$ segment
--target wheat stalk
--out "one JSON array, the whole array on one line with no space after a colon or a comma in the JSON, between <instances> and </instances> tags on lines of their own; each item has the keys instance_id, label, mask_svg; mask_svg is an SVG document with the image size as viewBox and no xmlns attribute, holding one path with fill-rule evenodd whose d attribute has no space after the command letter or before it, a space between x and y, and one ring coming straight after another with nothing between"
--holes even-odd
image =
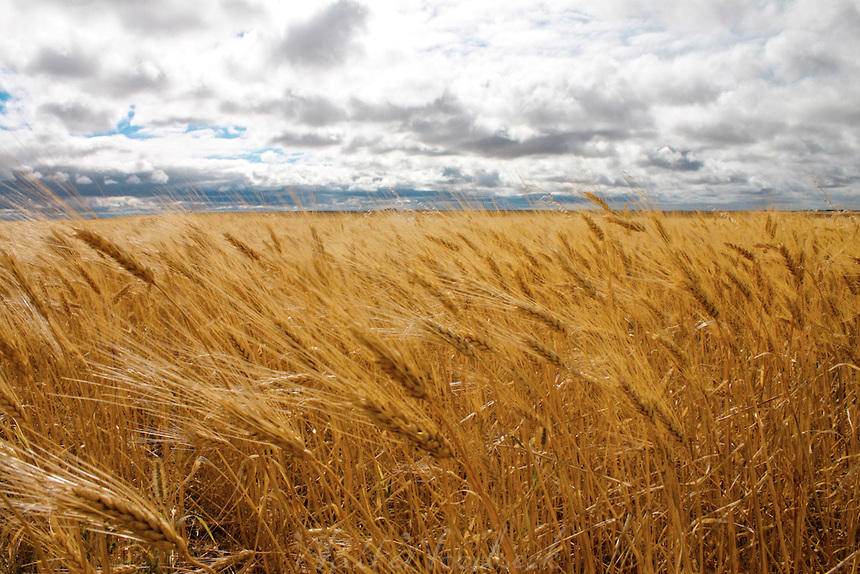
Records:
<instances>
[{"instance_id":1,"label":"wheat stalk","mask_svg":"<svg viewBox=\"0 0 860 574\"><path fill-rule=\"evenodd\" d=\"M590 231L598 240L602 241L605 239L605 235L603 231L597 224L588 214L584 212L580 212L580 216L585 222Z\"/></svg>"},{"instance_id":2,"label":"wheat stalk","mask_svg":"<svg viewBox=\"0 0 860 574\"><path fill-rule=\"evenodd\" d=\"M588 279L577 270L565 256L560 253L556 253L557 258L566 272L573 277L578 286L592 299L603 299L602 295L597 290L589 279Z\"/></svg>"},{"instance_id":3,"label":"wheat stalk","mask_svg":"<svg viewBox=\"0 0 860 574\"><path fill-rule=\"evenodd\" d=\"M428 381L418 368L397 349L384 341L370 330L359 326L354 326L353 334L357 341L375 354L380 368L403 388L409 396L421 400L427 396Z\"/></svg>"},{"instance_id":4,"label":"wheat stalk","mask_svg":"<svg viewBox=\"0 0 860 574\"><path fill-rule=\"evenodd\" d=\"M138 261L130 254L108 239L97 233L86 229L77 229L74 236L95 250L104 254L116 261L121 267L134 276L151 285L155 285L155 279L154 274L151 269L145 266Z\"/></svg>"},{"instance_id":5,"label":"wheat stalk","mask_svg":"<svg viewBox=\"0 0 860 574\"><path fill-rule=\"evenodd\" d=\"M743 257L751 262L756 262L756 256L753 252L746 248L738 244L729 242L725 242L725 245L736 251L738 253Z\"/></svg>"},{"instance_id":6,"label":"wheat stalk","mask_svg":"<svg viewBox=\"0 0 860 574\"><path fill-rule=\"evenodd\" d=\"M0 411L6 416L18 421L29 423L29 419L21 404L12 388L0 370Z\"/></svg>"},{"instance_id":7,"label":"wheat stalk","mask_svg":"<svg viewBox=\"0 0 860 574\"><path fill-rule=\"evenodd\" d=\"M8 340L5 333L0 332L0 355L4 356L20 379L27 381L32 381L34 374L34 368L27 355L21 352L17 346L10 340Z\"/></svg>"},{"instance_id":8,"label":"wheat stalk","mask_svg":"<svg viewBox=\"0 0 860 574\"><path fill-rule=\"evenodd\" d=\"M571 331L569 327L560 319L552 313L544 309L526 304L518 304L517 309L523 313L538 320L554 330L565 335L569 335Z\"/></svg>"},{"instance_id":9,"label":"wheat stalk","mask_svg":"<svg viewBox=\"0 0 860 574\"><path fill-rule=\"evenodd\" d=\"M214 402L219 406L225 422L243 431L253 440L270 444L279 448L292 456L302 458L313 458L313 454L306 446L302 438L287 425L286 421L279 420L278 413L270 412L269 408L262 404L252 406L229 395L234 391L226 391L212 394Z\"/></svg>"},{"instance_id":10,"label":"wheat stalk","mask_svg":"<svg viewBox=\"0 0 860 574\"><path fill-rule=\"evenodd\" d=\"M76 261L75 264L76 269L77 269L86 282L95 293L100 296L102 295L102 291L100 287L92 275L80 261Z\"/></svg>"},{"instance_id":11,"label":"wheat stalk","mask_svg":"<svg viewBox=\"0 0 860 574\"><path fill-rule=\"evenodd\" d=\"M83 555L66 533L58 530L51 531L51 538L57 543L64 558L64 561L70 572L77 574L96 574L96 570Z\"/></svg>"},{"instance_id":12,"label":"wheat stalk","mask_svg":"<svg viewBox=\"0 0 860 574\"><path fill-rule=\"evenodd\" d=\"M610 215L606 217L606 220L614 224L624 228L630 231L639 232L643 232L646 230L645 226L640 223L633 221L629 219L625 219Z\"/></svg>"},{"instance_id":13,"label":"wheat stalk","mask_svg":"<svg viewBox=\"0 0 860 574\"><path fill-rule=\"evenodd\" d=\"M672 241L670 236L664 225L659 213L651 213L650 218L656 229L659 237L660 237L666 246L671 245Z\"/></svg>"},{"instance_id":14,"label":"wheat stalk","mask_svg":"<svg viewBox=\"0 0 860 574\"><path fill-rule=\"evenodd\" d=\"M437 459L444 459L452 457L452 451L447 440L438 428L428 421L417 419L398 408L393 402L380 398L373 398L366 396L358 399L356 403L376 425L383 429L405 438Z\"/></svg>"},{"instance_id":15,"label":"wheat stalk","mask_svg":"<svg viewBox=\"0 0 860 574\"><path fill-rule=\"evenodd\" d=\"M464 355L473 359L478 359L476 348L472 343L467 336L456 333L449 328L430 320L425 320L424 322L427 329L448 343Z\"/></svg>"},{"instance_id":16,"label":"wheat stalk","mask_svg":"<svg viewBox=\"0 0 860 574\"><path fill-rule=\"evenodd\" d=\"M252 248L226 231L223 235L225 239L241 253L248 258L257 262L261 262L261 255L254 250Z\"/></svg>"},{"instance_id":17,"label":"wheat stalk","mask_svg":"<svg viewBox=\"0 0 860 574\"><path fill-rule=\"evenodd\" d=\"M3 488L6 494L14 497L13 502L27 512L39 512L52 516L62 516L87 523L166 551L175 550L193 565L214 574L210 568L191 557L187 542L168 521L133 490L84 463L69 457L61 461L30 453L24 454L13 448L0 449L0 475L5 479ZM37 461L27 463L26 458ZM88 468L86 472L77 469Z\"/></svg>"},{"instance_id":18,"label":"wheat stalk","mask_svg":"<svg viewBox=\"0 0 860 574\"><path fill-rule=\"evenodd\" d=\"M43 318L48 319L48 312L40 296L38 296L30 282L24 274L16 258L13 254L4 251L0 251L0 264L8 270L13 275L24 294L36 310Z\"/></svg>"},{"instance_id":19,"label":"wheat stalk","mask_svg":"<svg viewBox=\"0 0 860 574\"><path fill-rule=\"evenodd\" d=\"M527 337L523 339L527 347L550 363L562 369L566 369L567 367L565 363L558 354L546 345L532 338Z\"/></svg>"},{"instance_id":20,"label":"wheat stalk","mask_svg":"<svg viewBox=\"0 0 860 574\"><path fill-rule=\"evenodd\" d=\"M584 191L583 195L591 201L596 204L604 210L611 213L612 209L611 208L605 199L599 196L592 192L588 191Z\"/></svg>"},{"instance_id":21,"label":"wheat stalk","mask_svg":"<svg viewBox=\"0 0 860 574\"><path fill-rule=\"evenodd\" d=\"M796 287L802 285L805 275L803 266L802 253L796 258L792 253L788 246L782 243L777 247L784 260L785 264L795 281Z\"/></svg>"}]
</instances>

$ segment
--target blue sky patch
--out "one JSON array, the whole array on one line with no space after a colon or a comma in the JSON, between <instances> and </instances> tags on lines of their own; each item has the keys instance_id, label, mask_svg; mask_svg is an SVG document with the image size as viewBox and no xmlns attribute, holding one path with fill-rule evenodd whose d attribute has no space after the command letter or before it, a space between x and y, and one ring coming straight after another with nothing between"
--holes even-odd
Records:
<instances>
[{"instance_id":1,"label":"blue sky patch","mask_svg":"<svg viewBox=\"0 0 860 574\"><path fill-rule=\"evenodd\" d=\"M135 115L135 105L131 105L126 118L119 121L116 125L115 129L105 132L85 134L87 138L106 136L121 135L131 139L137 139L142 140L160 137L146 131L144 127L136 125L131 125Z\"/></svg>"},{"instance_id":2,"label":"blue sky patch","mask_svg":"<svg viewBox=\"0 0 860 574\"><path fill-rule=\"evenodd\" d=\"M225 126L201 124L188 124L184 133L191 133L203 131L211 131L216 139L235 139L241 137L246 132L247 128L243 126Z\"/></svg>"},{"instance_id":3,"label":"blue sky patch","mask_svg":"<svg viewBox=\"0 0 860 574\"><path fill-rule=\"evenodd\" d=\"M286 153L279 148L267 147L247 152L237 154L223 155L219 154L206 156L206 159L233 160L242 160L251 163L296 163L306 155L304 152L298 152Z\"/></svg>"},{"instance_id":4,"label":"blue sky patch","mask_svg":"<svg viewBox=\"0 0 860 574\"><path fill-rule=\"evenodd\" d=\"M6 102L10 101L12 97L10 93L6 92L7 91L0 90L0 113L5 113L6 109Z\"/></svg>"}]
</instances>

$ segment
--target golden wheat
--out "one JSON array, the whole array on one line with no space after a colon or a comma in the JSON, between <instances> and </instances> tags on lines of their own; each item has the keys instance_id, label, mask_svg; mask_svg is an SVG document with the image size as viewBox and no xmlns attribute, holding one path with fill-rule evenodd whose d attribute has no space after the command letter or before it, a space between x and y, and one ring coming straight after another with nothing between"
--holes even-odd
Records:
<instances>
[{"instance_id":1,"label":"golden wheat","mask_svg":"<svg viewBox=\"0 0 860 574\"><path fill-rule=\"evenodd\" d=\"M155 284L155 280L153 272L147 267L138 262L133 256L108 239L99 234L86 229L77 229L74 236L79 239L94 249L112 258L124 269L148 284Z\"/></svg>"},{"instance_id":2,"label":"golden wheat","mask_svg":"<svg viewBox=\"0 0 860 574\"><path fill-rule=\"evenodd\" d=\"M859 222L854 214L716 213L674 214L615 211L603 197L590 194L599 211L323 214L204 214L73 222L10 223L0 226L0 518L0 564L8 570L93 572L177 568L254 572L503 570L518 571L710 572L847 571L858 565L860 421L860 280Z\"/></svg>"},{"instance_id":3,"label":"golden wheat","mask_svg":"<svg viewBox=\"0 0 860 574\"><path fill-rule=\"evenodd\" d=\"M438 460L452 457L452 451L440 430L433 424L425 420L421 420L397 407L394 402L377 397L361 397L357 404L377 426L405 438Z\"/></svg>"}]
</instances>

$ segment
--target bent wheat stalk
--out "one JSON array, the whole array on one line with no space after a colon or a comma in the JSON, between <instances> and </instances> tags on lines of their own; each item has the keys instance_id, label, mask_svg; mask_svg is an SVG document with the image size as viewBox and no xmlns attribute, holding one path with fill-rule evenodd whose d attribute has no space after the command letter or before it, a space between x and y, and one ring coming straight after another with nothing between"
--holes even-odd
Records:
<instances>
[{"instance_id":1,"label":"bent wheat stalk","mask_svg":"<svg viewBox=\"0 0 860 574\"><path fill-rule=\"evenodd\" d=\"M0 476L3 480L2 493L22 514L22 520L29 513L36 513L51 517L63 516L74 520L78 520L165 551L175 550L192 565L211 574L215 571L191 556L187 542L167 520L164 516L132 489L79 460L74 460L75 466L67 460L54 459L48 455L36 455L20 452L14 447L8 446L0 451Z\"/></svg>"},{"instance_id":2,"label":"bent wheat stalk","mask_svg":"<svg viewBox=\"0 0 860 574\"><path fill-rule=\"evenodd\" d=\"M118 263L122 268L143 281L151 285L155 285L155 276L151 269L140 263L130 254L111 241L95 232L85 229L76 229L75 236L95 250L100 252L108 256Z\"/></svg>"},{"instance_id":3,"label":"bent wheat stalk","mask_svg":"<svg viewBox=\"0 0 860 574\"><path fill-rule=\"evenodd\" d=\"M377 426L405 438L438 460L452 457L452 451L444 435L432 424L427 421L419 421L397 407L393 402L369 397L361 397L356 403Z\"/></svg>"}]
</instances>

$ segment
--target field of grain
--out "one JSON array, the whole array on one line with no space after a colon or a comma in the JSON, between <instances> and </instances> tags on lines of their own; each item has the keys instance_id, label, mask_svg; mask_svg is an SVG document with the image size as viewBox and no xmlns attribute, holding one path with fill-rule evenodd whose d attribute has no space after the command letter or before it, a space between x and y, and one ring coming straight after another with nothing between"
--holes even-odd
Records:
<instances>
[{"instance_id":1,"label":"field of grain","mask_svg":"<svg viewBox=\"0 0 860 574\"><path fill-rule=\"evenodd\" d=\"M764 213L690 214L632 213L597 209L589 212L172 215L152 218L1 224L0 229L0 570L7 572L526 572L857 572L860 567L860 221L856 216Z\"/></svg>"}]
</instances>

